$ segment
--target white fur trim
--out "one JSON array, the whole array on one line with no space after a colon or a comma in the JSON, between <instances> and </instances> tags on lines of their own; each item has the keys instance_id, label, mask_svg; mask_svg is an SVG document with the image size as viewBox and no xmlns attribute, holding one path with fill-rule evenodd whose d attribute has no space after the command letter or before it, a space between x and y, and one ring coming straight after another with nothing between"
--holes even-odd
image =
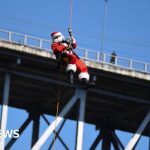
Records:
<instances>
[{"instance_id":1,"label":"white fur trim","mask_svg":"<svg viewBox=\"0 0 150 150\"><path fill-rule=\"evenodd\" d=\"M58 33L55 33L52 37L53 42L62 42L64 39L64 37L61 32L56 32ZM56 39L57 36L61 36L57 38Z\"/></svg>"},{"instance_id":2,"label":"white fur trim","mask_svg":"<svg viewBox=\"0 0 150 150\"><path fill-rule=\"evenodd\" d=\"M70 71L76 72L76 68L77 69L75 64L68 64L66 70L67 72Z\"/></svg>"},{"instance_id":3,"label":"white fur trim","mask_svg":"<svg viewBox=\"0 0 150 150\"><path fill-rule=\"evenodd\" d=\"M76 41L74 37L72 37L73 43L74 45L76 42Z\"/></svg>"},{"instance_id":4,"label":"white fur trim","mask_svg":"<svg viewBox=\"0 0 150 150\"><path fill-rule=\"evenodd\" d=\"M87 72L83 72L79 74L79 80L83 80L81 79L85 78L89 81L90 76Z\"/></svg>"},{"instance_id":5,"label":"white fur trim","mask_svg":"<svg viewBox=\"0 0 150 150\"><path fill-rule=\"evenodd\" d=\"M65 43L62 43L62 46L63 44L66 48L67 47L69 46Z\"/></svg>"},{"instance_id":6,"label":"white fur trim","mask_svg":"<svg viewBox=\"0 0 150 150\"><path fill-rule=\"evenodd\" d=\"M55 39L53 39L53 42L60 43L65 39L61 36Z\"/></svg>"}]
</instances>

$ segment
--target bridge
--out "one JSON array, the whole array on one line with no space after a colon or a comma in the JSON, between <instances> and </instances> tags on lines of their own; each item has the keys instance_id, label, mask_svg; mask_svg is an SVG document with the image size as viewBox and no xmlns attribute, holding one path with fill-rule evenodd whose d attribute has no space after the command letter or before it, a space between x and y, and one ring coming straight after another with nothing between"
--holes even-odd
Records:
<instances>
[{"instance_id":1,"label":"bridge","mask_svg":"<svg viewBox=\"0 0 150 150\"><path fill-rule=\"evenodd\" d=\"M59 138L59 133L61 130L66 119L76 120L78 125L76 131L76 145L75 149L80 150L82 149L83 132L84 128L84 122L95 125L100 132L94 142L89 149L95 149L102 140L102 150L109 150L112 142L115 150L131 150L135 148L137 143L142 135L149 136L150 130L150 126L149 122L150 118L150 64L125 58L117 57L117 60L115 64L109 63L110 55L106 54L101 54L97 52L90 50L79 48L77 50L79 54L89 68L90 75L96 75L97 79L95 87L87 90L82 89L76 85L71 85L66 82L66 72L62 71L60 80L60 73L56 69L56 63L55 58L50 48L50 41L25 35L4 30L0 30L0 84L4 86L0 86L0 102L2 106L1 123L1 130L6 130L7 120L7 114L9 107L13 107L26 110L29 114L29 116L19 129L21 135L29 123L33 120L33 126L31 146L32 150L40 149L47 139L52 133L58 125L61 125L58 132L56 134L56 138ZM122 144L115 132L115 130L119 130L134 133L134 135L126 146ZM56 116L56 107L58 91L60 88L61 103L58 116L50 125L43 114L45 114ZM43 117L44 119L49 125L46 131L39 138L39 131L40 117ZM17 139L11 139L7 144L2 136L0 140L1 149L10 149ZM67 149L67 144L63 146Z\"/></svg>"}]
</instances>

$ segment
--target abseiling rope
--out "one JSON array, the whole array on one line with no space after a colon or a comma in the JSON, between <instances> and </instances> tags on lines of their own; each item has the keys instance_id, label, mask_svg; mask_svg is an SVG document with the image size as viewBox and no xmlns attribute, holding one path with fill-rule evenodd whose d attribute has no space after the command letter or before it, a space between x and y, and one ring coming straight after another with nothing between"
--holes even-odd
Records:
<instances>
[{"instance_id":1,"label":"abseiling rope","mask_svg":"<svg viewBox=\"0 0 150 150\"><path fill-rule=\"evenodd\" d=\"M53 144L53 148L52 149L54 150L56 139L56 129L57 119L59 111L60 101L61 87L62 73L62 63L60 64L61 66L60 66L59 81L59 87L57 100L56 113L56 117L55 115L56 119L54 133L54 137L53 142L54 140ZM70 0L70 11L69 24L69 28L72 29L72 12L73 8L72 10L73 6L73 0Z\"/></svg>"},{"instance_id":2,"label":"abseiling rope","mask_svg":"<svg viewBox=\"0 0 150 150\"><path fill-rule=\"evenodd\" d=\"M69 28L72 29L72 17L73 5L73 0L70 0L70 11L69 24Z\"/></svg>"},{"instance_id":3,"label":"abseiling rope","mask_svg":"<svg viewBox=\"0 0 150 150\"><path fill-rule=\"evenodd\" d=\"M103 54L103 50L104 40L105 28L107 15L107 4L108 0L105 0L105 4L104 13L104 18L102 28L102 32L101 41L101 45L100 54Z\"/></svg>"},{"instance_id":4,"label":"abseiling rope","mask_svg":"<svg viewBox=\"0 0 150 150\"><path fill-rule=\"evenodd\" d=\"M56 118L55 126L54 133L53 145L52 149L54 150L56 139L56 129L57 119L59 111L60 101L61 87L62 73L62 62L60 65L59 79L59 83L58 92L57 99L56 112L55 118Z\"/></svg>"}]
</instances>

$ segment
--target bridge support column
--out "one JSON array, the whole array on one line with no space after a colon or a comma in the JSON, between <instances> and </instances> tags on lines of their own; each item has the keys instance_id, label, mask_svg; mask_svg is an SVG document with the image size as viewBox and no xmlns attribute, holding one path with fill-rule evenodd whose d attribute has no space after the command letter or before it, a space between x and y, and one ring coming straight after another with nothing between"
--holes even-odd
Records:
<instances>
[{"instance_id":1,"label":"bridge support column","mask_svg":"<svg viewBox=\"0 0 150 150\"><path fill-rule=\"evenodd\" d=\"M114 130L111 132L112 138L112 142L114 146L115 149L118 150L124 150L124 147L122 143L118 137L117 136Z\"/></svg>"},{"instance_id":2,"label":"bridge support column","mask_svg":"<svg viewBox=\"0 0 150 150\"><path fill-rule=\"evenodd\" d=\"M68 145L67 147L67 143L66 145L65 143L61 137L59 135L60 132L63 127L66 120L64 120L59 129L58 132L54 132L54 134L56 134L55 140L54 138L50 145L48 149L49 150L51 150L57 138L59 139L59 140L66 150L69 150Z\"/></svg>"},{"instance_id":3,"label":"bridge support column","mask_svg":"<svg viewBox=\"0 0 150 150\"><path fill-rule=\"evenodd\" d=\"M6 73L5 78L4 86L3 99L2 109L1 116L1 128L0 128L2 132L5 132L6 130L7 124L8 110L9 96L10 82L10 78L11 78L10 74ZM0 137L0 149L3 150L4 150L5 142L5 138L2 134Z\"/></svg>"},{"instance_id":4,"label":"bridge support column","mask_svg":"<svg viewBox=\"0 0 150 150\"><path fill-rule=\"evenodd\" d=\"M92 145L91 144L90 150L96 149L97 145L98 145L102 138L102 135L100 131L99 133Z\"/></svg>"},{"instance_id":5,"label":"bridge support column","mask_svg":"<svg viewBox=\"0 0 150 150\"><path fill-rule=\"evenodd\" d=\"M111 137L110 130L106 128L107 129L103 129L102 134L103 134L102 143L102 150L110 150L111 146Z\"/></svg>"},{"instance_id":6,"label":"bridge support column","mask_svg":"<svg viewBox=\"0 0 150 150\"><path fill-rule=\"evenodd\" d=\"M80 94L80 99L79 114L77 124L76 140L76 144L75 146L76 148L74 149L78 150L82 150L83 137L83 133L84 121L85 111L86 97L86 91L81 90L79 94Z\"/></svg>"},{"instance_id":7,"label":"bridge support column","mask_svg":"<svg viewBox=\"0 0 150 150\"><path fill-rule=\"evenodd\" d=\"M39 127L40 123L39 125L40 118L40 114L37 112L31 112L31 117L33 121L32 135L32 138L31 149L33 145L37 142L39 135Z\"/></svg>"},{"instance_id":8,"label":"bridge support column","mask_svg":"<svg viewBox=\"0 0 150 150\"><path fill-rule=\"evenodd\" d=\"M145 118L138 129L137 130L135 134L131 140L130 140L125 149L126 150L132 150L136 145L142 135L142 133L149 122L150 120L150 108Z\"/></svg>"},{"instance_id":9,"label":"bridge support column","mask_svg":"<svg viewBox=\"0 0 150 150\"><path fill-rule=\"evenodd\" d=\"M115 132L114 130L109 128L110 127L105 127L107 128L102 128L99 133L92 145L91 144L90 150L96 149L96 148L101 141L102 143L102 148L100 149L105 150L110 150L111 148L111 144L112 144L115 150L124 150L124 146L123 145L115 133Z\"/></svg>"},{"instance_id":10,"label":"bridge support column","mask_svg":"<svg viewBox=\"0 0 150 150\"><path fill-rule=\"evenodd\" d=\"M45 131L43 134L35 144L32 148L32 150L39 150L49 137L58 125L63 121L65 116L70 110L77 101L78 100L82 101L83 98L83 97L87 97L83 95L83 93L86 94L86 91L82 89L76 89L75 95L73 96L64 108L60 113L57 118L53 121ZM80 114L80 119L83 120L84 120L83 117L84 111L81 111ZM82 124L81 122L79 131L83 132L83 122ZM81 141L83 136L82 134L84 133L80 134L79 139L81 139ZM84 106L84 104L82 104L82 109ZM80 102L82 103L84 102Z\"/></svg>"}]
</instances>

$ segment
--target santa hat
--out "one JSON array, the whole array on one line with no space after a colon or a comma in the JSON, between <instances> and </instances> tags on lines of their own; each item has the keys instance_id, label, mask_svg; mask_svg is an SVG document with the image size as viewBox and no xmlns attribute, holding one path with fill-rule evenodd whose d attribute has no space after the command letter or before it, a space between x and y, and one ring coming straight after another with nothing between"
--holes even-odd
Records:
<instances>
[{"instance_id":1,"label":"santa hat","mask_svg":"<svg viewBox=\"0 0 150 150\"><path fill-rule=\"evenodd\" d=\"M55 39L55 37L61 35L59 36L64 36L60 33L62 32L53 32L51 35L52 39Z\"/></svg>"}]
</instances>

